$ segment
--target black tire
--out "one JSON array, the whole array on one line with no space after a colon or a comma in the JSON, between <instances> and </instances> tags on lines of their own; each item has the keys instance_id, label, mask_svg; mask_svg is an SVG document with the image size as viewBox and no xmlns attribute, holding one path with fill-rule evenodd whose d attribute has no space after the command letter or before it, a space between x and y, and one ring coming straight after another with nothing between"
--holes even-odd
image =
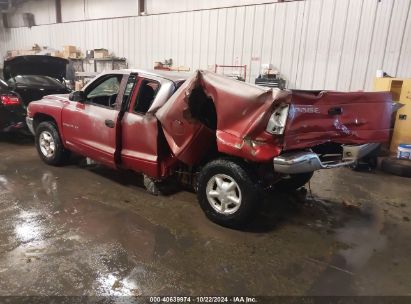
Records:
<instances>
[{"instance_id":1,"label":"black tire","mask_svg":"<svg viewBox=\"0 0 411 304\"><path fill-rule=\"evenodd\" d=\"M52 122L47 121L39 124L36 129L35 136L35 143L38 153L40 157L45 163L49 165L56 166L64 165L67 161L71 152L67 151L62 144L58 130L56 125ZM53 153L49 155L45 155L42 150L40 142L41 141L41 137L43 133L51 136L54 144L54 149Z\"/></svg>"},{"instance_id":2,"label":"black tire","mask_svg":"<svg viewBox=\"0 0 411 304\"><path fill-rule=\"evenodd\" d=\"M392 158L386 158L382 160L381 166L383 171L396 175L404 177L411 177L411 161L409 160L404 160Z\"/></svg>"},{"instance_id":3,"label":"black tire","mask_svg":"<svg viewBox=\"0 0 411 304\"><path fill-rule=\"evenodd\" d=\"M201 171L198 180L198 187L197 196L201 207L207 217L212 221L223 226L233 228L239 228L248 222L250 218L254 215L258 208L261 196L258 185L253 180L251 176L251 172L244 163L225 159L218 159L208 163ZM231 214L223 214L215 209L218 205L212 203L209 199L207 193L208 184L212 184L216 176L226 176L230 179L225 179L223 183L235 181L236 185L236 189L230 192L239 197L240 204L231 209L239 208ZM225 199L225 208L230 209L229 206L233 206L228 194L220 203L221 207ZM220 198L213 198L219 202ZM221 189L217 186L216 190Z\"/></svg>"},{"instance_id":4,"label":"black tire","mask_svg":"<svg viewBox=\"0 0 411 304\"><path fill-rule=\"evenodd\" d=\"M310 181L313 176L314 172L310 172L308 173L294 174L283 178L274 185L274 189L279 191L288 192L294 191L302 187L307 183Z\"/></svg>"}]
</instances>

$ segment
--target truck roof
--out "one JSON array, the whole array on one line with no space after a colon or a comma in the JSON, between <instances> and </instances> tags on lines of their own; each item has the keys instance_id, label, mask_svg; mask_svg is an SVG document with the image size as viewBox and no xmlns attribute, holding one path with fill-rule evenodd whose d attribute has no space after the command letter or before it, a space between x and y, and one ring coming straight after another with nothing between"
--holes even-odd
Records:
<instances>
[{"instance_id":1,"label":"truck roof","mask_svg":"<svg viewBox=\"0 0 411 304\"><path fill-rule=\"evenodd\" d=\"M152 70L132 69L127 69L123 71L127 71L129 73L136 73L146 75L150 75L159 77L170 80L171 81L176 83L178 82L187 80L189 77L193 75L193 73L185 72L170 71L158 70Z\"/></svg>"}]
</instances>

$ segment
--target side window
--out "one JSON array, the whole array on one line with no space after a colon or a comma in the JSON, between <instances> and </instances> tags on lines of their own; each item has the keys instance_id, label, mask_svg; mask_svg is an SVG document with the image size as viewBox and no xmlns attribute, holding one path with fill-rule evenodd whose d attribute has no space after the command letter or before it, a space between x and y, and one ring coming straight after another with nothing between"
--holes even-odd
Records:
<instances>
[{"instance_id":1,"label":"side window","mask_svg":"<svg viewBox=\"0 0 411 304\"><path fill-rule=\"evenodd\" d=\"M136 101L134 105L134 107L133 112L137 113L141 113L146 114L153 102L158 92L161 84L156 81L147 79L143 79L140 86Z\"/></svg>"},{"instance_id":2,"label":"side window","mask_svg":"<svg viewBox=\"0 0 411 304\"><path fill-rule=\"evenodd\" d=\"M87 94L87 101L94 104L114 108L117 97L119 90L120 85L123 75L114 75L106 78L90 91Z\"/></svg>"}]
</instances>

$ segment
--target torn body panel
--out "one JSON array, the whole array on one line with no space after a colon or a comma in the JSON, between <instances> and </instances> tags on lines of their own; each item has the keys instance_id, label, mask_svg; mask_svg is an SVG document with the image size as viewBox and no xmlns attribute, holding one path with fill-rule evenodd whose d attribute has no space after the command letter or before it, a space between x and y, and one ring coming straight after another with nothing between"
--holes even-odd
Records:
<instances>
[{"instance_id":1,"label":"torn body panel","mask_svg":"<svg viewBox=\"0 0 411 304\"><path fill-rule=\"evenodd\" d=\"M174 94L165 105L156 112L156 116L162 125L165 137L173 154L181 161L190 165L197 163L206 155L207 151L215 140L213 132L198 120L193 118L189 108L188 99L192 91L195 87L198 81L197 74L185 82Z\"/></svg>"},{"instance_id":2,"label":"torn body panel","mask_svg":"<svg viewBox=\"0 0 411 304\"><path fill-rule=\"evenodd\" d=\"M156 114L163 127L166 138L174 155L184 163L192 165L198 163L214 143L219 152L257 162L266 162L287 150L304 149L329 142L341 144L358 144L386 142L389 138L391 105L392 99L390 93L366 93L362 92L348 93L321 91L316 92L300 91L269 90L234 80L206 71L199 71L186 82ZM214 110L215 124L211 117ZM214 109L210 110L210 103Z\"/></svg>"},{"instance_id":3,"label":"torn body panel","mask_svg":"<svg viewBox=\"0 0 411 304\"><path fill-rule=\"evenodd\" d=\"M291 96L289 92L283 91L273 91L247 84L205 71L198 71L192 78L188 79L170 99L156 114L163 127L164 133L173 153L183 162L192 165L198 163L215 144L219 152L248 159L252 161L268 161L280 153L279 139L265 132L266 127L275 105L289 101ZM195 92L201 88L206 96L202 97ZM210 108L210 104L214 107L215 117L211 117L213 112Z\"/></svg>"}]
</instances>

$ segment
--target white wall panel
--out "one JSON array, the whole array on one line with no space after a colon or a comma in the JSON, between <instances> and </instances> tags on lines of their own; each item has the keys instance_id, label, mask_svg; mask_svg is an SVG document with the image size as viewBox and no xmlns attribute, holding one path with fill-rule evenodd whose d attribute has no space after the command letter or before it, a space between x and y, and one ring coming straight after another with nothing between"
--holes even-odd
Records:
<instances>
[{"instance_id":1,"label":"white wall panel","mask_svg":"<svg viewBox=\"0 0 411 304\"><path fill-rule=\"evenodd\" d=\"M378 6L378 2L371 0L364 0L362 11L360 27L359 27L356 51L354 58L354 65L351 72L350 83L349 90L359 90L364 88L366 81L367 73L369 62L371 45L374 33L374 26L376 19L376 14ZM372 78L373 74L369 76Z\"/></svg>"},{"instance_id":2,"label":"white wall panel","mask_svg":"<svg viewBox=\"0 0 411 304\"><path fill-rule=\"evenodd\" d=\"M263 45L263 36L265 20L265 14L266 6L256 6L254 14L254 22L252 38L252 42L251 55L252 57L250 63L250 67L248 75L248 79L254 79L258 76L262 62L261 60Z\"/></svg>"},{"instance_id":3,"label":"white wall panel","mask_svg":"<svg viewBox=\"0 0 411 304\"><path fill-rule=\"evenodd\" d=\"M411 59L411 18L408 18L407 21L406 28L404 32L403 42L402 44L401 53L398 64L398 69L397 76L400 77L409 77L409 76L411 69L411 62L410 57ZM408 16L410 16L411 12L411 6L408 12Z\"/></svg>"},{"instance_id":4,"label":"white wall panel","mask_svg":"<svg viewBox=\"0 0 411 304\"><path fill-rule=\"evenodd\" d=\"M218 23L218 16L219 10L212 10L210 13L210 23L208 24L209 30L209 42L208 47L207 62L207 66L209 66L217 63L216 52L217 54L217 39L219 34L217 25ZM187 35L187 39L191 39L189 35ZM189 25L188 28L189 30Z\"/></svg>"},{"instance_id":5,"label":"white wall panel","mask_svg":"<svg viewBox=\"0 0 411 304\"><path fill-rule=\"evenodd\" d=\"M384 69L384 59L385 55L388 36L389 29L391 25L393 8L394 4L394 0L386 0L378 3L376 18L374 25L373 37L371 45L370 53L368 55L369 64L367 70L366 84L365 87L367 88L371 87L373 79L375 75L377 69Z\"/></svg>"},{"instance_id":6,"label":"white wall panel","mask_svg":"<svg viewBox=\"0 0 411 304\"><path fill-rule=\"evenodd\" d=\"M270 63L271 61L272 50L273 44L273 38L272 40L273 35L275 15L275 11L276 5L266 5L265 7L265 11L263 24L262 37L262 41L263 41L261 49L261 62L264 63Z\"/></svg>"},{"instance_id":7,"label":"white wall panel","mask_svg":"<svg viewBox=\"0 0 411 304\"><path fill-rule=\"evenodd\" d=\"M402 43L403 43L404 33L410 7L410 0L396 0L394 3L388 35L388 36L383 64L384 68L388 74L392 75L396 75L398 66Z\"/></svg>"},{"instance_id":8,"label":"white wall panel","mask_svg":"<svg viewBox=\"0 0 411 304\"><path fill-rule=\"evenodd\" d=\"M311 1L305 1L304 4L304 8L300 17L302 21L301 28L301 32L298 38L298 51L294 57L297 63L295 74L295 78L294 85L290 88L305 88L302 84L303 77L308 77L305 75L303 75L303 72L305 64L305 53L307 50L307 46L309 43L310 38L308 37L310 33L308 32L309 16Z\"/></svg>"},{"instance_id":9,"label":"white wall panel","mask_svg":"<svg viewBox=\"0 0 411 304\"><path fill-rule=\"evenodd\" d=\"M225 63L225 58L224 58L226 43L225 45L226 39L226 28L227 16L226 18L227 10L225 9L220 9L216 12L218 12L217 17L217 28L216 49L216 63L220 65L226 64Z\"/></svg>"},{"instance_id":10,"label":"white wall panel","mask_svg":"<svg viewBox=\"0 0 411 304\"><path fill-rule=\"evenodd\" d=\"M311 86L314 88L323 89L325 86L327 70L327 65L329 57L334 18L335 20L335 8L337 0L330 0L322 3L321 11L324 12L321 16L319 23L318 35L316 49L314 69L315 73L313 73ZM325 13L330 12L332 13Z\"/></svg>"},{"instance_id":11,"label":"white wall panel","mask_svg":"<svg viewBox=\"0 0 411 304\"><path fill-rule=\"evenodd\" d=\"M331 28L330 39L330 44L327 49L328 51L326 62L325 82L324 87L326 89L337 89L342 53L345 36L348 10L349 6L349 0L335 0L334 12L329 12L333 14L333 23Z\"/></svg>"},{"instance_id":12,"label":"white wall panel","mask_svg":"<svg viewBox=\"0 0 411 304\"><path fill-rule=\"evenodd\" d=\"M202 11L202 20L201 33L200 40L201 44L200 51L201 49L200 63L200 67L206 68L208 65L208 50L210 41L209 36L210 11ZM185 33L185 29L184 27L180 27L180 33ZM184 54L184 50L181 50L180 54ZM184 38L179 38L182 39ZM182 45L184 44L179 44Z\"/></svg>"},{"instance_id":13,"label":"white wall panel","mask_svg":"<svg viewBox=\"0 0 411 304\"><path fill-rule=\"evenodd\" d=\"M256 6L247 6L246 9L244 32L243 48L242 55L240 61L240 65L246 64L248 68L247 73L247 81L250 81L251 79L250 75L251 73L250 69L252 61L253 53L252 54L253 48L253 43L254 27Z\"/></svg>"},{"instance_id":14,"label":"white wall panel","mask_svg":"<svg viewBox=\"0 0 411 304\"><path fill-rule=\"evenodd\" d=\"M252 5L273 2L278 2L278 0L171 0L146 0L146 10L148 14L159 14L163 13L176 12L196 10L203 10L208 9L230 7L235 6Z\"/></svg>"},{"instance_id":15,"label":"white wall panel","mask_svg":"<svg viewBox=\"0 0 411 304\"><path fill-rule=\"evenodd\" d=\"M243 63L242 59L243 57L243 48L245 36L245 30L246 26L250 26L245 23L246 13L246 8L244 7L241 7L234 9L236 13L235 22L235 27L233 45L233 65L239 65ZM213 64L213 62L212 61L208 61L208 65Z\"/></svg>"},{"instance_id":16,"label":"white wall panel","mask_svg":"<svg viewBox=\"0 0 411 304\"><path fill-rule=\"evenodd\" d=\"M9 20L9 24L16 27L20 26L24 26L23 24L22 13L33 13L35 21L37 25L56 23L55 11L56 13L55 0L43 0L39 1L34 0L30 0L22 3L22 4L14 9L14 14L9 14L8 16Z\"/></svg>"},{"instance_id":17,"label":"white wall panel","mask_svg":"<svg viewBox=\"0 0 411 304\"><path fill-rule=\"evenodd\" d=\"M289 72L288 70L282 71L283 77L287 80L287 84L289 88L296 88L298 87L296 83L299 73L299 61L301 50L301 42L303 38L303 27L305 20L304 15L305 17L305 9L308 2L298 2L296 10L297 10L296 15L297 16L293 26L295 34L295 38L293 40L293 50L286 56L290 56L292 58L288 59L292 62Z\"/></svg>"},{"instance_id":18,"label":"white wall panel","mask_svg":"<svg viewBox=\"0 0 411 304\"><path fill-rule=\"evenodd\" d=\"M0 56L13 49L29 49L35 43L59 49L68 44L76 45L82 50L105 47L118 56L127 58L131 67L152 68L154 62L172 58L176 65L189 66L192 70L200 68L212 68L213 64L247 65L247 80L252 82L259 72L261 63L271 63L281 71L290 88L311 89L332 89L347 90L370 89L376 69L383 69L393 76L411 77L411 0L307 0L281 3L271 3L135 17L113 18L37 26L30 28L0 29ZM89 14L96 0L86 0L89 7L84 13ZM184 0L187 9L193 9L191 0ZM166 1L168 6L162 9L174 9L170 1ZM71 13L82 15L78 8ZM206 5L206 1L199 1L196 5ZM217 2L210 1L208 5L217 5ZM238 0L235 5L245 4ZM63 8L67 1L63 0Z\"/></svg>"},{"instance_id":19,"label":"white wall panel","mask_svg":"<svg viewBox=\"0 0 411 304\"><path fill-rule=\"evenodd\" d=\"M62 20L64 22L77 21L84 20L86 19L85 8L85 0L61 0Z\"/></svg>"},{"instance_id":20,"label":"white wall panel","mask_svg":"<svg viewBox=\"0 0 411 304\"><path fill-rule=\"evenodd\" d=\"M351 80L355 57L358 40L358 34L359 30L360 22L363 6L364 1L350 0L348 7L347 19L345 27L344 36L341 59L340 66L337 83L337 89L341 90L350 88Z\"/></svg>"},{"instance_id":21,"label":"white wall panel","mask_svg":"<svg viewBox=\"0 0 411 304\"><path fill-rule=\"evenodd\" d=\"M316 59L318 48L319 35L322 13L322 8L325 1L317 0L312 0L309 4L308 10L306 13L308 16L306 27L306 31L305 44L304 51L302 59L301 74L301 80L298 84L302 87L312 87L315 73L315 69Z\"/></svg>"},{"instance_id":22,"label":"white wall panel","mask_svg":"<svg viewBox=\"0 0 411 304\"><path fill-rule=\"evenodd\" d=\"M128 16L134 16L138 14L138 0L85 0L85 19L91 19L108 18Z\"/></svg>"}]
</instances>

